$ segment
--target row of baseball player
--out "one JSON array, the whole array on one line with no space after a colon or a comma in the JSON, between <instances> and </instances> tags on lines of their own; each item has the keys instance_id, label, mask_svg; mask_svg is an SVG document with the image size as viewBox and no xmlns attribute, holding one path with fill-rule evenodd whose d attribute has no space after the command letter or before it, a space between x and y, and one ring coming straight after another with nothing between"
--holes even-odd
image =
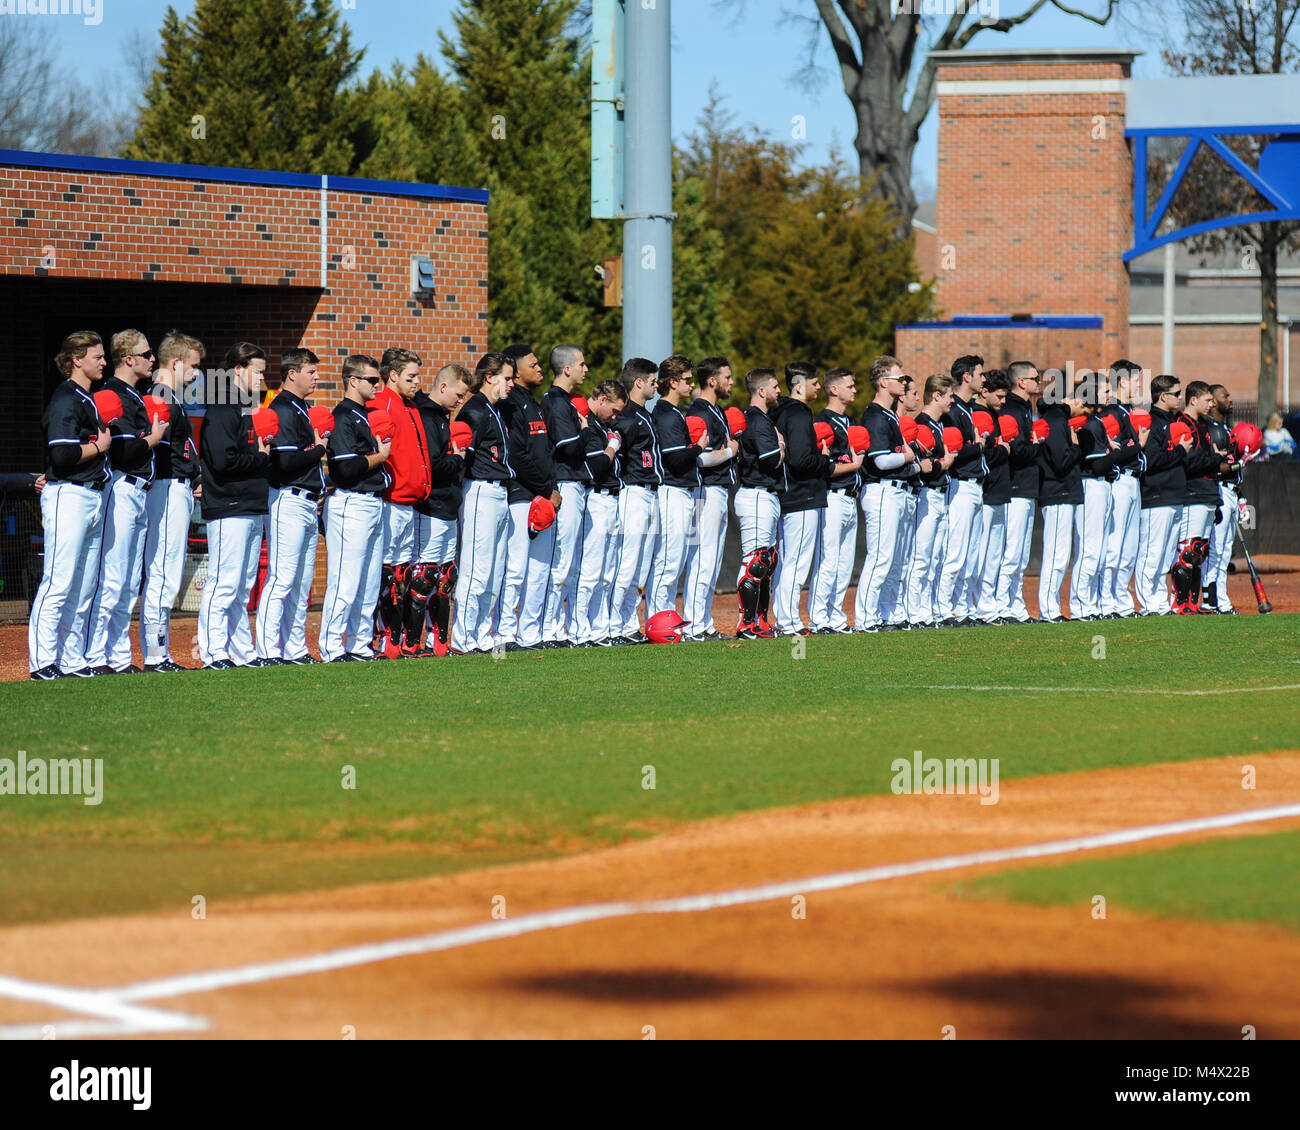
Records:
<instances>
[{"instance_id":1,"label":"row of baseball player","mask_svg":"<svg viewBox=\"0 0 1300 1130\"><path fill-rule=\"evenodd\" d=\"M682 588L685 638L720 639L711 616L730 502L741 530L738 636L849 631L844 609L861 508L868 542L854 609L857 630L1028 618L1020 590L1036 503L1045 513L1042 619L1059 619L1059 588L1074 546L1072 606L1077 616L1132 615L1131 578L1143 612L1169 611L1166 572L1189 579L1178 610L1194 609L1192 558L1221 513L1205 575L1222 608L1241 462L1252 450L1213 430L1231 406L1193 382L1181 419L1176 378L1155 378L1150 416L1128 406L1138 366L1119 361L1110 378L1091 385L1087 402L1036 403L1040 373L1027 361L985 376L980 357L963 357L920 389L892 357L877 358L868 374L875 396L856 427L846 414L857 395L855 373L835 368L825 375L826 408L815 420L809 407L823 388L816 367L799 361L785 366L786 396L773 369L747 373L748 411L724 408L734 383L726 358L633 360L585 399L578 393L588 371L580 348L558 345L549 356L554 381L539 402L542 368L528 345L484 355L473 372L447 364L420 390L420 358L408 349L348 358L342 369L343 400L332 411L308 405L319 375L319 359L303 348L282 356L280 393L257 412L266 353L247 341L232 347L209 398L197 451L183 393L205 355L196 338L169 333L155 356L143 334L129 329L113 336L109 377L101 339L90 331L70 335L56 361L66 376L46 408L45 571L28 628L32 678L131 671L130 618L138 597L144 670L179 670L169 652L169 614L178 592L194 498L200 497L208 532L208 572L198 624L199 657L210 668L307 662L306 617L322 509L329 567L318 650L326 662L520 648L640 642L640 594L647 618L674 612ZM269 563L253 635L246 610L265 536ZM800 594L811 573L808 628L799 615Z\"/></svg>"}]
</instances>

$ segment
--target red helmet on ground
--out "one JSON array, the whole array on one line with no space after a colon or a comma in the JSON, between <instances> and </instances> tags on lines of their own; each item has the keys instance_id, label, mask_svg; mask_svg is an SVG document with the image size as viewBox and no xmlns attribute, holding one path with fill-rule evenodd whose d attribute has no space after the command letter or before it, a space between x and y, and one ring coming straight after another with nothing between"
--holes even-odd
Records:
<instances>
[{"instance_id":1,"label":"red helmet on ground","mask_svg":"<svg viewBox=\"0 0 1300 1130\"><path fill-rule=\"evenodd\" d=\"M916 445L922 452L927 453L933 452L936 446L936 441L932 430L929 426L923 427L918 426L916 438Z\"/></svg>"},{"instance_id":2,"label":"red helmet on ground","mask_svg":"<svg viewBox=\"0 0 1300 1130\"><path fill-rule=\"evenodd\" d=\"M999 431L1002 439L1009 441L1019 438L1020 430L1017 419L1011 415L1001 415L998 420Z\"/></svg>"},{"instance_id":3,"label":"red helmet on ground","mask_svg":"<svg viewBox=\"0 0 1300 1130\"><path fill-rule=\"evenodd\" d=\"M903 440L908 443L913 442L916 438L918 433L919 427L915 419L907 416L900 416L898 421Z\"/></svg>"},{"instance_id":4,"label":"red helmet on ground","mask_svg":"<svg viewBox=\"0 0 1300 1130\"><path fill-rule=\"evenodd\" d=\"M988 412L981 410L977 410L972 413L972 419L977 435L982 437L993 433L995 426L993 416Z\"/></svg>"},{"instance_id":5,"label":"red helmet on ground","mask_svg":"<svg viewBox=\"0 0 1300 1130\"><path fill-rule=\"evenodd\" d=\"M588 400L583 395L574 395L571 399L572 404L580 416L585 418L590 416L591 412Z\"/></svg>"},{"instance_id":6,"label":"red helmet on ground","mask_svg":"<svg viewBox=\"0 0 1300 1130\"><path fill-rule=\"evenodd\" d=\"M1170 432L1170 443L1171 447L1181 443L1184 438L1191 438L1193 434L1191 427L1182 420L1177 420L1171 425Z\"/></svg>"},{"instance_id":7,"label":"red helmet on ground","mask_svg":"<svg viewBox=\"0 0 1300 1130\"><path fill-rule=\"evenodd\" d=\"M733 437L738 437L745 431L746 423L744 412L735 406L729 406L724 412L730 432Z\"/></svg>"},{"instance_id":8,"label":"red helmet on ground","mask_svg":"<svg viewBox=\"0 0 1300 1130\"><path fill-rule=\"evenodd\" d=\"M1130 413L1130 423L1135 430L1148 429L1151 427L1151 418L1150 413L1142 410L1135 410Z\"/></svg>"},{"instance_id":9,"label":"red helmet on ground","mask_svg":"<svg viewBox=\"0 0 1300 1130\"><path fill-rule=\"evenodd\" d=\"M683 639L682 629L689 626L689 622L684 619L673 609L657 613L649 618L645 624L644 633L651 643L676 643Z\"/></svg>"},{"instance_id":10,"label":"red helmet on ground","mask_svg":"<svg viewBox=\"0 0 1300 1130\"><path fill-rule=\"evenodd\" d=\"M1103 426L1108 436L1112 439L1118 438L1120 431L1120 425L1118 419L1109 415L1102 418Z\"/></svg>"},{"instance_id":11,"label":"red helmet on ground","mask_svg":"<svg viewBox=\"0 0 1300 1130\"><path fill-rule=\"evenodd\" d=\"M106 427L120 419L124 412L121 400L117 393L110 389L99 389L93 397L98 414Z\"/></svg>"},{"instance_id":12,"label":"red helmet on ground","mask_svg":"<svg viewBox=\"0 0 1300 1130\"><path fill-rule=\"evenodd\" d=\"M389 413L382 409L371 409L368 414L368 419L371 430L377 440L391 440L395 433L395 425Z\"/></svg>"},{"instance_id":13,"label":"red helmet on ground","mask_svg":"<svg viewBox=\"0 0 1300 1130\"><path fill-rule=\"evenodd\" d=\"M472 443L473 435L471 426L464 421L456 420L450 424L450 443L463 451Z\"/></svg>"},{"instance_id":14,"label":"red helmet on ground","mask_svg":"<svg viewBox=\"0 0 1300 1130\"><path fill-rule=\"evenodd\" d=\"M271 408L260 408L252 413L252 424L255 432L259 439L268 441L276 436L279 430L279 417Z\"/></svg>"},{"instance_id":15,"label":"red helmet on ground","mask_svg":"<svg viewBox=\"0 0 1300 1130\"><path fill-rule=\"evenodd\" d=\"M528 516L528 529L531 536L546 530L554 524L556 517L555 509L549 498L540 495L534 497L530 505Z\"/></svg>"},{"instance_id":16,"label":"red helmet on ground","mask_svg":"<svg viewBox=\"0 0 1300 1130\"><path fill-rule=\"evenodd\" d=\"M326 436L332 432L335 424L333 413L328 409L322 406L313 406L308 410L309 419L314 430L322 436Z\"/></svg>"},{"instance_id":17,"label":"red helmet on ground","mask_svg":"<svg viewBox=\"0 0 1300 1130\"><path fill-rule=\"evenodd\" d=\"M858 425L852 425L847 428L848 442L850 451L855 454L867 451L870 445L870 439L868 429Z\"/></svg>"},{"instance_id":18,"label":"red helmet on ground","mask_svg":"<svg viewBox=\"0 0 1300 1130\"><path fill-rule=\"evenodd\" d=\"M831 424L822 421L816 421L814 425L815 436L818 447L826 443L833 442L834 436L834 430Z\"/></svg>"},{"instance_id":19,"label":"red helmet on ground","mask_svg":"<svg viewBox=\"0 0 1300 1130\"><path fill-rule=\"evenodd\" d=\"M1047 439L1050 433L1050 426L1047 420L1039 418L1033 421L1032 426L1032 434L1035 439L1042 440Z\"/></svg>"},{"instance_id":20,"label":"red helmet on ground","mask_svg":"<svg viewBox=\"0 0 1300 1130\"><path fill-rule=\"evenodd\" d=\"M1235 425L1231 433L1231 438L1238 450L1245 454L1257 452L1263 448L1263 434L1259 427L1252 423L1243 421Z\"/></svg>"},{"instance_id":21,"label":"red helmet on ground","mask_svg":"<svg viewBox=\"0 0 1300 1130\"><path fill-rule=\"evenodd\" d=\"M166 423L170 423L170 407L167 401L155 396L147 395L143 399L151 426L156 420L161 419Z\"/></svg>"},{"instance_id":22,"label":"red helmet on ground","mask_svg":"<svg viewBox=\"0 0 1300 1130\"><path fill-rule=\"evenodd\" d=\"M686 420L689 437L692 444L698 444L706 436L708 429L706 421L698 416L687 416Z\"/></svg>"},{"instance_id":23,"label":"red helmet on ground","mask_svg":"<svg viewBox=\"0 0 1300 1130\"><path fill-rule=\"evenodd\" d=\"M1069 420L1069 425L1072 430L1076 432L1082 429L1087 422L1088 418L1086 415L1072 416Z\"/></svg>"},{"instance_id":24,"label":"red helmet on ground","mask_svg":"<svg viewBox=\"0 0 1300 1130\"><path fill-rule=\"evenodd\" d=\"M952 426L948 426L943 429L943 440L946 452L955 452L960 450L965 443L963 434L959 428Z\"/></svg>"}]
</instances>

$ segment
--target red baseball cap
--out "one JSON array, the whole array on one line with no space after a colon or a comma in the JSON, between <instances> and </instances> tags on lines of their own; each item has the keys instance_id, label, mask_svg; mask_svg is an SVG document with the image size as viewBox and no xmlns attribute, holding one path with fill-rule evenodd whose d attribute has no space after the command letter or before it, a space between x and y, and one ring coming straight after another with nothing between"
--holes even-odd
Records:
<instances>
[{"instance_id":1,"label":"red baseball cap","mask_svg":"<svg viewBox=\"0 0 1300 1130\"><path fill-rule=\"evenodd\" d=\"M916 439L918 431L918 424L914 418L906 416L899 416L899 424L903 440L909 443Z\"/></svg>"},{"instance_id":2,"label":"red baseball cap","mask_svg":"<svg viewBox=\"0 0 1300 1130\"><path fill-rule=\"evenodd\" d=\"M706 435L708 430L706 421L697 416L687 416L686 420L689 437L692 444L698 444Z\"/></svg>"},{"instance_id":3,"label":"red baseball cap","mask_svg":"<svg viewBox=\"0 0 1300 1130\"><path fill-rule=\"evenodd\" d=\"M856 453L868 451L870 444L869 433L867 429L858 425L852 425L847 428L848 442L851 452Z\"/></svg>"},{"instance_id":4,"label":"red baseball cap","mask_svg":"<svg viewBox=\"0 0 1300 1130\"><path fill-rule=\"evenodd\" d=\"M123 416L124 412L121 400L117 393L111 389L99 389L93 397L97 411L105 426L109 426Z\"/></svg>"},{"instance_id":5,"label":"red baseball cap","mask_svg":"<svg viewBox=\"0 0 1300 1130\"><path fill-rule=\"evenodd\" d=\"M1114 417L1109 415L1102 418L1103 426L1108 436L1113 439L1118 437L1120 430L1119 421Z\"/></svg>"},{"instance_id":6,"label":"red baseball cap","mask_svg":"<svg viewBox=\"0 0 1300 1130\"><path fill-rule=\"evenodd\" d=\"M1151 425L1151 417L1149 413L1143 410L1135 410L1130 413L1130 421L1135 430L1145 429L1149 429Z\"/></svg>"},{"instance_id":7,"label":"red baseball cap","mask_svg":"<svg viewBox=\"0 0 1300 1130\"><path fill-rule=\"evenodd\" d=\"M383 441L392 439L395 433L395 424L387 411L377 408L369 410L368 417L370 428L376 439Z\"/></svg>"},{"instance_id":8,"label":"red baseball cap","mask_svg":"<svg viewBox=\"0 0 1300 1130\"><path fill-rule=\"evenodd\" d=\"M1020 430L1017 419L1011 415L1001 415L998 420L999 431L1002 438L1009 441L1019 438Z\"/></svg>"},{"instance_id":9,"label":"red baseball cap","mask_svg":"<svg viewBox=\"0 0 1300 1130\"><path fill-rule=\"evenodd\" d=\"M986 436L993 433L995 426L993 416L988 412L981 410L977 410L972 413L972 420L977 434L981 436Z\"/></svg>"},{"instance_id":10,"label":"red baseball cap","mask_svg":"<svg viewBox=\"0 0 1300 1130\"><path fill-rule=\"evenodd\" d=\"M814 427L816 441L819 447L823 444L828 442L832 442L834 438L834 430L831 424L822 421L816 421Z\"/></svg>"},{"instance_id":11,"label":"red baseball cap","mask_svg":"<svg viewBox=\"0 0 1300 1130\"><path fill-rule=\"evenodd\" d=\"M922 451L927 453L931 452L935 449L936 443L933 431L928 426L924 427L918 426L915 443Z\"/></svg>"},{"instance_id":12,"label":"red baseball cap","mask_svg":"<svg viewBox=\"0 0 1300 1130\"><path fill-rule=\"evenodd\" d=\"M1076 432L1082 429L1087 422L1088 417L1085 415L1080 415L1069 418L1069 426Z\"/></svg>"},{"instance_id":13,"label":"red baseball cap","mask_svg":"<svg viewBox=\"0 0 1300 1130\"><path fill-rule=\"evenodd\" d=\"M574 395L570 400L580 416L585 417L589 417L591 412L589 403L585 397L581 395Z\"/></svg>"},{"instance_id":14,"label":"red baseball cap","mask_svg":"<svg viewBox=\"0 0 1300 1130\"><path fill-rule=\"evenodd\" d=\"M943 429L943 440L946 452L954 452L960 450L965 441L963 434L960 429L954 426L948 426Z\"/></svg>"},{"instance_id":15,"label":"red baseball cap","mask_svg":"<svg viewBox=\"0 0 1300 1130\"><path fill-rule=\"evenodd\" d=\"M551 527L555 521L556 516L554 507L549 498L540 495L534 497L530 505L528 517L528 529L530 535L534 535Z\"/></svg>"},{"instance_id":16,"label":"red baseball cap","mask_svg":"<svg viewBox=\"0 0 1300 1130\"><path fill-rule=\"evenodd\" d=\"M252 413L252 422L255 433L261 440L268 441L276 436L279 430L279 418L276 412L269 408L260 408Z\"/></svg>"},{"instance_id":17,"label":"red baseball cap","mask_svg":"<svg viewBox=\"0 0 1300 1130\"><path fill-rule=\"evenodd\" d=\"M1039 417L1032 422L1032 434L1034 438L1041 440L1048 438L1050 431L1050 426L1047 420Z\"/></svg>"},{"instance_id":18,"label":"red baseball cap","mask_svg":"<svg viewBox=\"0 0 1300 1130\"><path fill-rule=\"evenodd\" d=\"M728 406L724 412L730 432L733 437L737 437L745 431L746 423L744 412L735 406Z\"/></svg>"},{"instance_id":19,"label":"red baseball cap","mask_svg":"<svg viewBox=\"0 0 1300 1130\"><path fill-rule=\"evenodd\" d=\"M323 436L329 435L333 430L335 421L332 411L322 406L311 406L308 411L309 418L314 430Z\"/></svg>"},{"instance_id":20,"label":"red baseball cap","mask_svg":"<svg viewBox=\"0 0 1300 1130\"><path fill-rule=\"evenodd\" d=\"M473 435L471 425L461 420L451 422L450 429L450 443L456 447L464 450L472 443Z\"/></svg>"},{"instance_id":21,"label":"red baseball cap","mask_svg":"<svg viewBox=\"0 0 1300 1130\"><path fill-rule=\"evenodd\" d=\"M170 407L166 400L152 395L148 395L143 398L148 416L151 424L159 419L170 423Z\"/></svg>"}]
</instances>

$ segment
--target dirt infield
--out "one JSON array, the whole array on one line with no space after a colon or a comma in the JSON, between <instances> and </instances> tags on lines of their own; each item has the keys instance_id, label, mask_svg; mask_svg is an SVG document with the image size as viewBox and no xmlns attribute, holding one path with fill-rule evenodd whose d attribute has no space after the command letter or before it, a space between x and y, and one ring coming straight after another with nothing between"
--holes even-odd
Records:
<instances>
[{"instance_id":1,"label":"dirt infield","mask_svg":"<svg viewBox=\"0 0 1300 1130\"><path fill-rule=\"evenodd\" d=\"M129 996L133 1004L201 1017L211 1025L199 1036L339 1039L350 1026L358 1038L438 1037L754 1038L800 1037L939 1038L950 1025L958 1038L1238 1038L1248 1023L1264 1038L1300 1038L1300 937L1277 927L1156 919L1112 905L1106 920L1093 920L1089 906L1038 908L951 895L944 888L976 873L1036 863L992 864L807 894L802 919L791 897L689 913L626 916L296 976L270 969L246 974L246 983L204 992L194 983ZM975 796L872 797L710 821L650 840L564 859L391 884L209 904L205 920L193 920L188 903L171 913L6 928L0 934L5 976L51 985L100 988L298 957L604 901L723 891L853 869L1300 802L1300 752L1250 756L1260 775L1256 792L1241 789L1241 757L1006 781L998 805L981 806ZM1262 834L1300 827L1300 816L1089 852L1088 858L1155 849L1191 839ZM0 988L0 1026L60 1024L78 1015L44 1001L18 1002Z\"/></svg>"},{"instance_id":2,"label":"dirt infield","mask_svg":"<svg viewBox=\"0 0 1300 1130\"><path fill-rule=\"evenodd\" d=\"M27 625L23 623L0 624L0 682L28 679L27 646ZM1262 578L1275 613L1300 612L1300 571L1270 573ZM173 656L180 665L195 668L200 667L196 640L197 620L192 616L177 614L173 619ZM1244 614L1257 614L1257 604L1246 572L1228 577L1229 593L1235 609ZM718 630L726 634L734 633L737 615L736 597L731 594L719 594L714 601L713 612ZM1026 585L1025 598L1030 615L1038 616L1037 578L1031 577ZM314 643L319 630L319 612L312 612L308 619L308 641ZM1264 563L1274 567L1289 569L1300 563L1297 558L1278 558ZM138 624L133 620L133 662L138 665L142 662L138 640ZM846 614L852 623L855 589L850 587L846 599ZM1061 606L1068 615L1068 580L1063 590L1067 595ZM805 619L807 607L805 594L801 605Z\"/></svg>"}]
</instances>

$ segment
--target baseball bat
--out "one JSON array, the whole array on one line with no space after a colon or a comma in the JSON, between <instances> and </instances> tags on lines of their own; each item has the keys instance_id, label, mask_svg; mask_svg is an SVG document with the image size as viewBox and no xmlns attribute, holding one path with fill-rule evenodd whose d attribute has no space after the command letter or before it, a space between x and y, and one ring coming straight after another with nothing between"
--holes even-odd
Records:
<instances>
[{"instance_id":1,"label":"baseball bat","mask_svg":"<svg viewBox=\"0 0 1300 1130\"><path fill-rule=\"evenodd\" d=\"M1238 531L1239 538L1249 571L1260 614L1268 614L1272 612L1271 604L1268 600L1258 573L1254 565L1244 541L1244 537L1240 537L1240 531Z\"/></svg>"}]
</instances>

